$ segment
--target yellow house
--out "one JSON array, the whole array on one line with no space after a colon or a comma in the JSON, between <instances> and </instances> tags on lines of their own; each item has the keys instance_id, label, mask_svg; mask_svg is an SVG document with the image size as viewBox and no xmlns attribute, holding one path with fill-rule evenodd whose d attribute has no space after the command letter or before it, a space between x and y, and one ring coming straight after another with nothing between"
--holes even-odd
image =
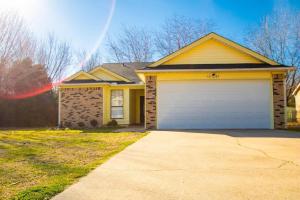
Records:
<instances>
[{"instance_id":1,"label":"yellow house","mask_svg":"<svg viewBox=\"0 0 300 200\"><path fill-rule=\"evenodd\" d=\"M88 72L79 72L66 79L59 87L59 125L74 127L97 127L105 125L115 119L120 125L143 124L146 128L154 129L262 129L285 128L285 77L288 70L293 70L293 68L282 65L253 51L215 33L211 33L177 51L153 63L122 63L104 64Z\"/></svg>"},{"instance_id":2,"label":"yellow house","mask_svg":"<svg viewBox=\"0 0 300 200\"><path fill-rule=\"evenodd\" d=\"M300 123L300 94L299 92L300 88L300 84L298 84L296 88L293 92L292 94L295 98L295 104L297 115L296 113L297 122Z\"/></svg>"}]
</instances>

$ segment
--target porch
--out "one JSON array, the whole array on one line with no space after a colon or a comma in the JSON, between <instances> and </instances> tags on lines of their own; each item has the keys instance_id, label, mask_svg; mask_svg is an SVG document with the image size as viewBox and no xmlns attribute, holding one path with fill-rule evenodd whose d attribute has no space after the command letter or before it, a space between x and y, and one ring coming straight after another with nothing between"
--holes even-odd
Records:
<instances>
[{"instance_id":1,"label":"porch","mask_svg":"<svg viewBox=\"0 0 300 200\"><path fill-rule=\"evenodd\" d=\"M110 121L115 120L120 125L144 125L144 121L145 117L144 113L144 90L143 86L135 87L130 87L130 88L122 86L123 87L118 87L110 87L104 88L104 113L103 111L104 117L103 124L105 125L109 123Z\"/></svg>"},{"instance_id":2,"label":"porch","mask_svg":"<svg viewBox=\"0 0 300 200\"><path fill-rule=\"evenodd\" d=\"M145 113L145 108L144 89L130 89L129 92L129 114L130 125L144 125Z\"/></svg>"}]
</instances>

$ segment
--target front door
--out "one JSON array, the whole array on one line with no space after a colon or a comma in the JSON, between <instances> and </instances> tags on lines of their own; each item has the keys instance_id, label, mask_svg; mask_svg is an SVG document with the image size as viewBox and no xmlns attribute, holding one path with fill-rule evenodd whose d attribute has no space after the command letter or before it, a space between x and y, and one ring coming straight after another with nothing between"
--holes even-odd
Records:
<instances>
[{"instance_id":1,"label":"front door","mask_svg":"<svg viewBox=\"0 0 300 200\"><path fill-rule=\"evenodd\" d=\"M144 104L144 96L140 96L140 123L143 124L144 122L145 117L144 112L145 111Z\"/></svg>"}]
</instances>

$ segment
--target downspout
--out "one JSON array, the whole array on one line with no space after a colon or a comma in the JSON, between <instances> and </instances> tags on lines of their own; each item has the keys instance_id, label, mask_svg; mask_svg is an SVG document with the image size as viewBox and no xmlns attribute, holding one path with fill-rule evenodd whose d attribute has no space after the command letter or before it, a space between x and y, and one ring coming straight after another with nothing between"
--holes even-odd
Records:
<instances>
[{"instance_id":1,"label":"downspout","mask_svg":"<svg viewBox=\"0 0 300 200\"><path fill-rule=\"evenodd\" d=\"M62 127L61 126L61 115L60 117L61 109L61 92L59 87L58 90L58 128Z\"/></svg>"}]
</instances>

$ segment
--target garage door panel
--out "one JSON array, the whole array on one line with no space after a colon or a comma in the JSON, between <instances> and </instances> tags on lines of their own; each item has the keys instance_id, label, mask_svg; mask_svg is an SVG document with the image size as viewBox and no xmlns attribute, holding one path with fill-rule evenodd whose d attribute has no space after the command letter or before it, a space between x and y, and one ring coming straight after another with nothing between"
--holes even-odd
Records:
<instances>
[{"instance_id":1,"label":"garage door panel","mask_svg":"<svg viewBox=\"0 0 300 200\"><path fill-rule=\"evenodd\" d=\"M270 82L267 80L252 80L248 81L158 81L158 128L165 129L179 129L224 128L271 128L270 103Z\"/></svg>"}]
</instances>

